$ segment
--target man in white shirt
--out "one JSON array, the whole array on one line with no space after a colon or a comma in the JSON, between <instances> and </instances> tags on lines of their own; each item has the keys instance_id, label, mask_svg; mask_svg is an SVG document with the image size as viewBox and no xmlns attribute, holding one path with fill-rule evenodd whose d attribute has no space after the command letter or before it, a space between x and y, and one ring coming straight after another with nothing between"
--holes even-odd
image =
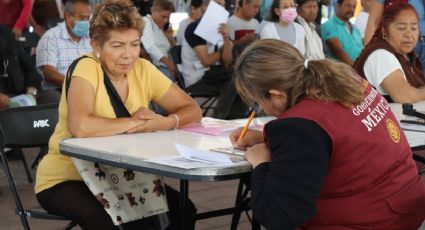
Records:
<instances>
[{"instance_id":1,"label":"man in white shirt","mask_svg":"<svg viewBox=\"0 0 425 230\"><path fill-rule=\"evenodd\" d=\"M151 15L148 15L143 18L145 23L141 41L145 50L149 55L152 60L153 64L165 75L171 80L175 82L176 67L173 63L168 57L168 52L171 47L175 45L173 34L171 27L164 28L168 25L171 13L175 11L174 5L171 1L167 0L154 0L151 10Z\"/></svg>"},{"instance_id":2,"label":"man in white shirt","mask_svg":"<svg viewBox=\"0 0 425 230\"><path fill-rule=\"evenodd\" d=\"M259 22L254 18L258 12L261 0L239 0L239 6L235 14L228 19L227 24L229 31L229 37L233 40L235 44L239 44L243 43L245 44L250 43L257 38L256 32L259 26Z\"/></svg>"},{"instance_id":3,"label":"man in white shirt","mask_svg":"<svg viewBox=\"0 0 425 230\"><path fill-rule=\"evenodd\" d=\"M37 47L36 62L36 66L43 75L44 77L43 88L48 89L57 89L61 88L65 75L70 64L81 55L92 51L89 41L89 18L91 14L91 8L89 0L68 0L64 5L64 13L65 21L59 24L45 33L40 40Z\"/></svg>"}]
</instances>

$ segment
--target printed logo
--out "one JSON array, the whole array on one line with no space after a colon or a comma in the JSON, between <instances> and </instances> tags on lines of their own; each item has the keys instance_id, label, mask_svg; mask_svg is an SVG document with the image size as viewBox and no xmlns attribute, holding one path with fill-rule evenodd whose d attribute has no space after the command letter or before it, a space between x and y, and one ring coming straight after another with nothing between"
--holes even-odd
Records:
<instances>
[{"instance_id":1,"label":"printed logo","mask_svg":"<svg viewBox=\"0 0 425 230\"><path fill-rule=\"evenodd\" d=\"M387 119L386 122L386 126L389 133L390 137L395 143L399 143L400 141L400 131L398 127L394 121L390 119Z\"/></svg>"},{"instance_id":2,"label":"printed logo","mask_svg":"<svg viewBox=\"0 0 425 230\"><path fill-rule=\"evenodd\" d=\"M34 120L33 125L34 128L45 127L50 127L48 123L49 120L47 119L43 120Z\"/></svg>"}]
</instances>

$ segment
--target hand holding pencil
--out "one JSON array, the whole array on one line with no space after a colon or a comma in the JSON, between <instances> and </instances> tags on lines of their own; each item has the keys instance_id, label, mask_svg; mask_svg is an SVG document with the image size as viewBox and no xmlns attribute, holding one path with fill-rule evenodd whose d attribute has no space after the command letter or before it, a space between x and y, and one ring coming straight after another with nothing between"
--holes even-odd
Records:
<instances>
[{"instance_id":1,"label":"hand holding pencil","mask_svg":"<svg viewBox=\"0 0 425 230\"><path fill-rule=\"evenodd\" d=\"M229 137L232 144L235 148L241 149L245 149L256 144L265 142L264 141L262 132L257 130L253 130L249 129L249 126L255 116L255 111L253 111L247 121L247 122L243 128L239 128L232 132Z\"/></svg>"}]
</instances>

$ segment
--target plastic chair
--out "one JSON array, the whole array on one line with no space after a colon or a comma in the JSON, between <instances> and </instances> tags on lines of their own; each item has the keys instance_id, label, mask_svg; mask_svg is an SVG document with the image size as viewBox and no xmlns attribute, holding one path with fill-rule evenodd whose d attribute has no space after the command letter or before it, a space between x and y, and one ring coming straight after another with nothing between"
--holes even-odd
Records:
<instances>
[{"instance_id":1,"label":"plastic chair","mask_svg":"<svg viewBox=\"0 0 425 230\"><path fill-rule=\"evenodd\" d=\"M19 215L24 229L30 229L28 222L27 217L50 220L67 220L66 218L50 214L42 210L34 210L24 209L13 179L5 153L5 148L24 148L41 147L47 145L51 135L53 132L58 119L58 104L46 104L48 105L43 105L6 109L0 111L0 154L5 173L15 202L17 215ZM71 222L63 229L70 229L76 225L75 223Z\"/></svg>"},{"instance_id":2,"label":"plastic chair","mask_svg":"<svg viewBox=\"0 0 425 230\"><path fill-rule=\"evenodd\" d=\"M201 103L200 102L200 106L203 112L203 116L207 115L210 109L214 109L214 105L215 103L218 99L219 94L215 92L207 92L189 91L185 86L184 79L178 68L176 68L177 70L176 79L179 86L193 98L202 98L206 99ZM169 56L170 58L176 66L182 63L181 54L182 47L181 45L177 45L173 47L172 47L169 52Z\"/></svg>"}]
</instances>

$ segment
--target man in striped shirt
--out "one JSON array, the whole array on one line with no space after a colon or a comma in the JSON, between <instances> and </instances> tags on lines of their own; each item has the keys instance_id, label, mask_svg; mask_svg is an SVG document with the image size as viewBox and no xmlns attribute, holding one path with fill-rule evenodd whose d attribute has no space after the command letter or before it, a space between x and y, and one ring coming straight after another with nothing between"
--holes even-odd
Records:
<instances>
[{"instance_id":1,"label":"man in striped shirt","mask_svg":"<svg viewBox=\"0 0 425 230\"><path fill-rule=\"evenodd\" d=\"M59 24L45 33L40 40L37 47L36 64L37 68L44 76L43 88L52 89L60 89L62 85L66 72L70 64L77 58L83 54L92 51L91 47L89 43L88 28L91 11L89 0L67 0L64 5L64 15L65 21Z\"/></svg>"}]
</instances>

